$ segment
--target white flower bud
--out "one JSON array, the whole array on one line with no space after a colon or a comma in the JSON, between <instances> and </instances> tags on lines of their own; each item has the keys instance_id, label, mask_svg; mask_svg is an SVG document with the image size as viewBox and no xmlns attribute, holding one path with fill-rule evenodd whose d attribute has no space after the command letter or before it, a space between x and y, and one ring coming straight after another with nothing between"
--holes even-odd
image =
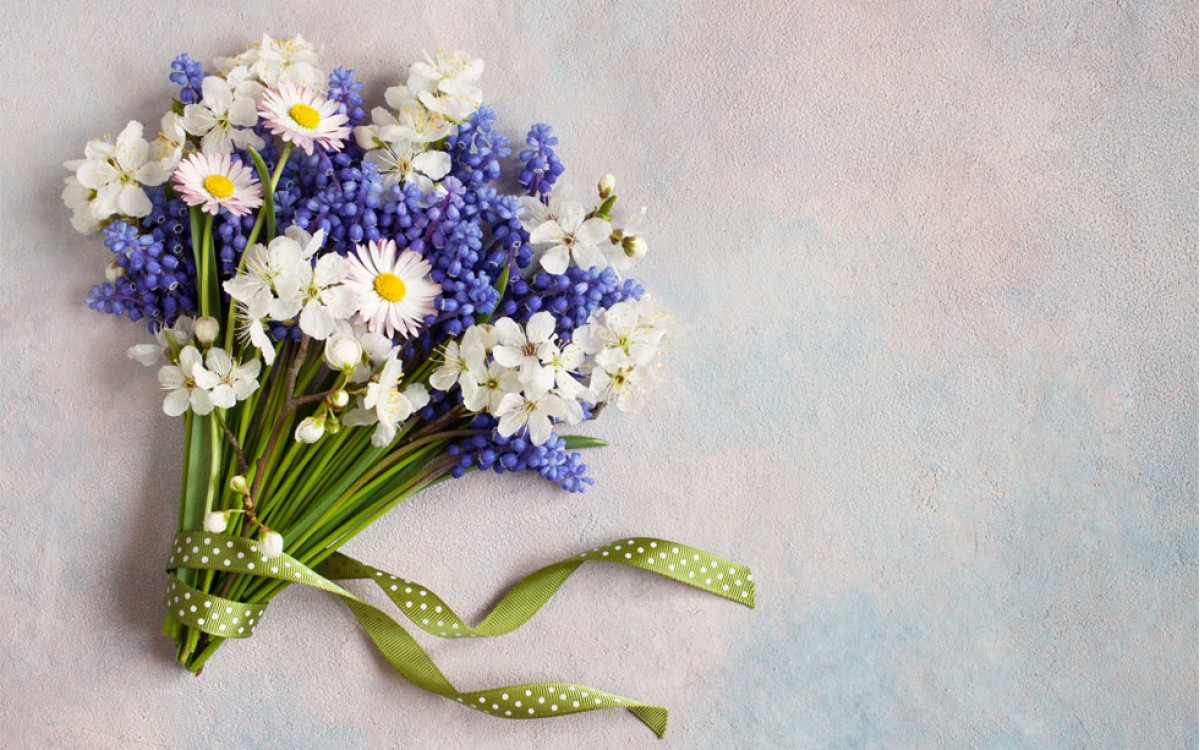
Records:
<instances>
[{"instance_id":1,"label":"white flower bud","mask_svg":"<svg viewBox=\"0 0 1200 750\"><path fill-rule=\"evenodd\" d=\"M332 406L339 409L346 407L350 400L349 394L344 390L339 389L339 390L330 395L329 401Z\"/></svg>"},{"instance_id":2,"label":"white flower bud","mask_svg":"<svg viewBox=\"0 0 1200 750\"><path fill-rule=\"evenodd\" d=\"M603 199L607 199L615 192L616 182L615 178L612 174L606 173L600 179L598 185L599 196Z\"/></svg>"},{"instance_id":3,"label":"white flower bud","mask_svg":"<svg viewBox=\"0 0 1200 750\"><path fill-rule=\"evenodd\" d=\"M105 269L105 275L106 279L109 283L113 283L125 274L125 269L119 266L115 261L111 261Z\"/></svg>"},{"instance_id":4,"label":"white flower bud","mask_svg":"<svg viewBox=\"0 0 1200 750\"><path fill-rule=\"evenodd\" d=\"M354 336L346 334L338 334L330 337L325 343L324 356L326 364L333 370L344 372L351 372L361 363L363 352L362 345Z\"/></svg>"},{"instance_id":5,"label":"white flower bud","mask_svg":"<svg viewBox=\"0 0 1200 750\"><path fill-rule=\"evenodd\" d=\"M261 548L263 555L269 558L279 557L283 553L284 541L282 535L277 532L268 530L261 536Z\"/></svg>"},{"instance_id":6,"label":"white flower bud","mask_svg":"<svg viewBox=\"0 0 1200 750\"><path fill-rule=\"evenodd\" d=\"M313 417L307 417L300 422L295 431L295 439L300 442L309 443L315 443L322 437L325 431L325 424L323 419L319 420Z\"/></svg>"},{"instance_id":7,"label":"white flower bud","mask_svg":"<svg viewBox=\"0 0 1200 750\"><path fill-rule=\"evenodd\" d=\"M211 533L222 533L227 529L228 523L228 514L223 512L208 512L205 517L203 524L204 530Z\"/></svg>"},{"instance_id":8,"label":"white flower bud","mask_svg":"<svg viewBox=\"0 0 1200 750\"><path fill-rule=\"evenodd\" d=\"M640 237L636 236L625 236L622 241L622 248L627 256L636 260L644 258L648 251L648 245L646 241Z\"/></svg>"},{"instance_id":9,"label":"white flower bud","mask_svg":"<svg viewBox=\"0 0 1200 750\"><path fill-rule=\"evenodd\" d=\"M216 339L219 334L220 325L216 319L210 316L202 316L195 321L193 331L193 335L197 342L205 346L211 345Z\"/></svg>"},{"instance_id":10,"label":"white flower bud","mask_svg":"<svg viewBox=\"0 0 1200 750\"><path fill-rule=\"evenodd\" d=\"M239 474L232 477L229 482L229 486L230 490L237 494L246 494L248 491L248 482L245 476Z\"/></svg>"}]
</instances>

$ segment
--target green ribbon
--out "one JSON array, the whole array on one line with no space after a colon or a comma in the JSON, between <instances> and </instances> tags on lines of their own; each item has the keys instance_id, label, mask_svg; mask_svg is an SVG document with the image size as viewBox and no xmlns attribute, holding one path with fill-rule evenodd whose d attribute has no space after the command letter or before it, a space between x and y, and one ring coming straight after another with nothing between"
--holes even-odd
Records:
<instances>
[{"instance_id":1,"label":"green ribbon","mask_svg":"<svg viewBox=\"0 0 1200 750\"><path fill-rule=\"evenodd\" d=\"M494 636L512 632L530 619L583 563L591 561L614 563L648 570L753 608L754 604L754 579L748 567L688 546L659 539L639 537L617 541L542 568L515 584L475 627L468 624L428 587L364 564L337 552L312 569L286 554L271 559L262 553L259 543L237 536L182 531L177 537L167 570L192 569L227 571L299 583L336 594L345 602L376 645L400 675L419 687L499 718L544 718L609 708L626 708L662 737L667 725L667 709L578 684L566 683L532 683L465 692L453 686L409 632L389 616L331 581L335 580L372 579L402 613L420 628L433 635L446 638ZM172 573L166 597L167 608L179 622L215 636L230 638L250 637L267 606L236 602L199 591Z\"/></svg>"}]
</instances>

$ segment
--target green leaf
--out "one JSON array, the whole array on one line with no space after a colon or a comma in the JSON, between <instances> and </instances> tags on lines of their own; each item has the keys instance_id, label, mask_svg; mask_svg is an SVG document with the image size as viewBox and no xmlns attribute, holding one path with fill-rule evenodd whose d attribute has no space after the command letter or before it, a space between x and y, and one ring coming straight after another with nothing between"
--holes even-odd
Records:
<instances>
[{"instance_id":1,"label":"green leaf","mask_svg":"<svg viewBox=\"0 0 1200 750\"><path fill-rule=\"evenodd\" d=\"M261 155L251 145L247 149L255 165L263 190L264 203L261 209L264 213L268 238L274 238L276 234L275 208L273 199L272 178Z\"/></svg>"},{"instance_id":2,"label":"green leaf","mask_svg":"<svg viewBox=\"0 0 1200 750\"><path fill-rule=\"evenodd\" d=\"M173 113L177 115L182 116L184 112L184 103L177 98L172 98L171 105L171 109Z\"/></svg>"},{"instance_id":3,"label":"green leaf","mask_svg":"<svg viewBox=\"0 0 1200 750\"><path fill-rule=\"evenodd\" d=\"M566 435L561 436L565 443L565 447L570 450L605 447L610 444L603 439L580 435Z\"/></svg>"},{"instance_id":4,"label":"green leaf","mask_svg":"<svg viewBox=\"0 0 1200 750\"><path fill-rule=\"evenodd\" d=\"M499 300L503 298L505 292L507 287L510 275L511 265L508 265L502 272L495 282L494 287L499 294L497 301L497 308L499 305ZM480 313L475 316L476 324L483 324L488 322L494 314L494 310L490 313Z\"/></svg>"}]
</instances>

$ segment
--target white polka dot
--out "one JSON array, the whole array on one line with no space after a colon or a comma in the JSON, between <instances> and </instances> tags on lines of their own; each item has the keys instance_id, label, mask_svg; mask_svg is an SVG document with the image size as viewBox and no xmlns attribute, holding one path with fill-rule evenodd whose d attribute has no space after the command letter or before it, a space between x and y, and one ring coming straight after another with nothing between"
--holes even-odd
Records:
<instances>
[{"instance_id":1,"label":"white polka dot","mask_svg":"<svg viewBox=\"0 0 1200 750\"><path fill-rule=\"evenodd\" d=\"M693 560L699 561L700 560L700 556L698 554L694 554L693 556Z\"/></svg>"},{"instance_id":2,"label":"white polka dot","mask_svg":"<svg viewBox=\"0 0 1200 750\"><path fill-rule=\"evenodd\" d=\"M206 556L202 556L201 561L202 563L207 564L209 560L210 559Z\"/></svg>"},{"instance_id":3,"label":"white polka dot","mask_svg":"<svg viewBox=\"0 0 1200 750\"><path fill-rule=\"evenodd\" d=\"M249 570L253 570L255 568L255 564L251 562L252 563L248 563L247 566Z\"/></svg>"},{"instance_id":4,"label":"white polka dot","mask_svg":"<svg viewBox=\"0 0 1200 750\"><path fill-rule=\"evenodd\" d=\"M243 559L245 555L244 554L244 553L239 551L236 556L237 556L238 559Z\"/></svg>"},{"instance_id":5,"label":"white polka dot","mask_svg":"<svg viewBox=\"0 0 1200 750\"><path fill-rule=\"evenodd\" d=\"M205 608L210 608L211 606L211 602L209 601L206 601L202 603Z\"/></svg>"},{"instance_id":6,"label":"white polka dot","mask_svg":"<svg viewBox=\"0 0 1200 750\"><path fill-rule=\"evenodd\" d=\"M522 707L522 701L518 700L514 702L515 707Z\"/></svg>"},{"instance_id":7,"label":"white polka dot","mask_svg":"<svg viewBox=\"0 0 1200 750\"><path fill-rule=\"evenodd\" d=\"M498 704L492 704L491 707L494 710L498 710L499 708Z\"/></svg>"},{"instance_id":8,"label":"white polka dot","mask_svg":"<svg viewBox=\"0 0 1200 750\"><path fill-rule=\"evenodd\" d=\"M226 543L226 547L229 548L233 548L235 544L231 541L227 541Z\"/></svg>"},{"instance_id":9,"label":"white polka dot","mask_svg":"<svg viewBox=\"0 0 1200 750\"><path fill-rule=\"evenodd\" d=\"M485 698L481 696L479 699L479 703L483 703L485 702Z\"/></svg>"},{"instance_id":10,"label":"white polka dot","mask_svg":"<svg viewBox=\"0 0 1200 750\"><path fill-rule=\"evenodd\" d=\"M393 585L390 586L390 590L392 591L396 591L398 590L398 586L393 584Z\"/></svg>"},{"instance_id":11,"label":"white polka dot","mask_svg":"<svg viewBox=\"0 0 1200 750\"><path fill-rule=\"evenodd\" d=\"M410 587L405 587L405 593L412 593L412 588Z\"/></svg>"},{"instance_id":12,"label":"white polka dot","mask_svg":"<svg viewBox=\"0 0 1200 750\"><path fill-rule=\"evenodd\" d=\"M722 588L724 591L728 591L729 589L730 588L728 584L724 584Z\"/></svg>"},{"instance_id":13,"label":"white polka dot","mask_svg":"<svg viewBox=\"0 0 1200 750\"><path fill-rule=\"evenodd\" d=\"M551 711L557 711L558 709L558 705L556 704L552 704L550 707Z\"/></svg>"},{"instance_id":14,"label":"white polka dot","mask_svg":"<svg viewBox=\"0 0 1200 750\"><path fill-rule=\"evenodd\" d=\"M512 714L511 710L507 710L503 713L505 713L505 716L511 716Z\"/></svg>"},{"instance_id":15,"label":"white polka dot","mask_svg":"<svg viewBox=\"0 0 1200 750\"><path fill-rule=\"evenodd\" d=\"M649 546L652 548L656 548L657 547L657 543L655 542L651 542Z\"/></svg>"},{"instance_id":16,"label":"white polka dot","mask_svg":"<svg viewBox=\"0 0 1200 750\"><path fill-rule=\"evenodd\" d=\"M643 554L645 551L646 550L642 547L638 547L637 550L637 551L639 554Z\"/></svg>"},{"instance_id":17,"label":"white polka dot","mask_svg":"<svg viewBox=\"0 0 1200 750\"><path fill-rule=\"evenodd\" d=\"M707 579L706 580L706 585L710 585L712 584L712 580L713 579L709 578Z\"/></svg>"},{"instance_id":18,"label":"white polka dot","mask_svg":"<svg viewBox=\"0 0 1200 750\"><path fill-rule=\"evenodd\" d=\"M193 553L197 553L199 552L199 548L197 547L193 547L191 551Z\"/></svg>"},{"instance_id":19,"label":"white polka dot","mask_svg":"<svg viewBox=\"0 0 1200 750\"><path fill-rule=\"evenodd\" d=\"M197 609L195 605L191 605L189 609L190 609L190 612L194 612L193 613L197 611Z\"/></svg>"},{"instance_id":20,"label":"white polka dot","mask_svg":"<svg viewBox=\"0 0 1200 750\"><path fill-rule=\"evenodd\" d=\"M204 618L199 618L198 620L198 624L200 625L204 625L205 621Z\"/></svg>"},{"instance_id":21,"label":"white polka dot","mask_svg":"<svg viewBox=\"0 0 1200 750\"><path fill-rule=\"evenodd\" d=\"M679 554L680 551L678 547L673 547L672 549L672 553L675 554Z\"/></svg>"},{"instance_id":22,"label":"white polka dot","mask_svg":"<svg viewBox=\"0 0 1200 750\"><path fill-rule=\"evenodd\" d=\"M505 694L502 694L501 699L506 701L509 699L509 695L507 693L503 693Z\"/></svg>"},{"instance_id":23,"label":"white polka dot","mask_svg":"<svg viewBox=\"0 0 1200 750\"><path fill-rule=\"evenodd\" d=\"M601 699L597 698L593 700L595 704L599 704L601 703Z\"/></svg>"},{"instance_id":24,"label":"white polka dot","mask_svg":"<svg viewBox=\"0 0 1200 750\"><path fill-rule=\"evenodd\" d=\"M528 714L532 714L531 715L535 713L535 709L531 708L528 709Z\"/></svg>"},{"instance_id":25,"label":"white polka dot","mask_svg":"<svg viewBox=\"0 0 1200 750\"><path fill-rule=\"evenodd\" d=\"M525 694L527 697L531 697L532 695L532 694L531 690L527 690L526 689Z\"/></svg>"},{"instance_id":26,"label":"white polka dot","mask_svg":"<svg viewBox=\"0 0 1200 750\"><path fill-rule=\"evenodd\" d=\"M221 631L225 631L227 626L225 624L221 624L220 626L219 624L219 630Z\"/></svg>"},{"instance_id":27,"label":"white polka dot","mask_svg":"<svg viewBox=\"0 0 1200 750\"><path fill-rule=\"evenodd\" d=\"M545 698L543 697L539 697L538 699L538 703L540 704L544 704L545 702Z\"/></svg>"},{"instance_id":28,"label":"white polka dot","mask_svg":"<svg viewBox=\"0 0 1200 750\"><path fill-rule=\"evenodd\" d=\"M225 609L226 614L232 614L233 610L232 607L226 607L226 611Z\"/></svg>"},{"instance_id":29,"label":"white polka dot","mask_svg":"<svg viewBox=\"0 0 1200 750\"><path fill-rule=\"evenodd\" d=\"M422 620L422 624L428 625L429 623L429 619L425 618Z\"/></svg>"},{"instance_id":30,"label":"white polka dot","mask_svg":"<svg viewBox=\"0 0 1200 750\"><path fill-rule=\"evenodd\" d=\"M602 556L609 556L609 552L608 551L604 551L603 553L602 551ZM184 560L186 561L187 558L185 556Z\"/></svg>"},{"instance_id":31,"label":"white polka dot","mask_svg":"<svg viewBox=\"0 0 1200 750\"><path fill-rule=\"evenodd\" d=\"M224 559L223 565L227 567L231 566L231 561L230 559L226 559L225 561Z\"/></svg>"},{"instance_id":32,"label":"white polka dot","mask_svg":"<svg viewBox=\"0 0 1200 750\"><path fill-rule=\"evenodd\" d=\"M748 592L747 591L743 591L740 596L744 598L748 596Z\"/></svg>"},{"instance_id":33,"label":"white polka dot","mask_svg":"<svg viewBox=\"0 0 1200 750\"><path fill-rule=\"evenodd\" d=\"M615 550L620 551L622 547L620 546L622 545L615 545L614 548Z\"/></svg>"},{"instance_id":34,"label":"white polka dot","mask_svg":"<svg viewBox=\"0 0 1200 750\"><path fill-rule=\"evenodd\" d=\"M419 590L419 595L422 596L422 597L427 595L427 593L425 590L421 590L420 592Z\"/></svg>"},{"instance_id":35,"label":"white polka dot","mask_svg":"<svg viewBox=\"0 0 1200 750\"><path fill-rule=\"evenodd\" d=\"M427 609L427 605L425 603L421 603L420 605L420 609L425 610Z\"/></svg>"},{"instance_id":36,"label":"white polka dot","mask_svg":"<svg viewBox=\"0 0 1200 750\"><path fill-rule=\"evenodd\" d=\"M573 707L578 708L580 705L579 701L573 701L572 703Z\"/></svg>"}]
</instances>

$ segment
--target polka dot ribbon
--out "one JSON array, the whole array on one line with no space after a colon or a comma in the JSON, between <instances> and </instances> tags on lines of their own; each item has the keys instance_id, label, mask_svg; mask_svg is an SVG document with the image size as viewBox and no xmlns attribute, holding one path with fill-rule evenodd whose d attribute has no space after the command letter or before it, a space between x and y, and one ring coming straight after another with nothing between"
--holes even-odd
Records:
<instances>
[{"instance_id":1,"label":"polka dot ribbon","mask_svg":"<svg viewBox=\"0 0 1200 750\"><path fill-rule=\"evenodd\" d=\"M512 632L530 619L583 563L593 561L620 564L647 570L749 606L754 607L754 583L750 568L685 545L648 537L620 540L537 570L510 588L478 625L471 626L425 586L369 566L336 552L313 570L285 554L274 558L265 556L256 542L231 535L185 532L178 535L168 565L170 572L183 568L237 572L307 585L339 595L395 670L412 684L499 718L543 718L609 708L626 708L661 737L666 729L667 709L585 686L568 683L535 683L464 692L454 687L409 632L389 616L331 581L336 580L371 579L414 624L431 634L444 638L494 636ZM182 623L218 637L249 638L267 605L243 604L201 592L172 574L165 600L170 612Z\"/></svg>"}]
</instances>

